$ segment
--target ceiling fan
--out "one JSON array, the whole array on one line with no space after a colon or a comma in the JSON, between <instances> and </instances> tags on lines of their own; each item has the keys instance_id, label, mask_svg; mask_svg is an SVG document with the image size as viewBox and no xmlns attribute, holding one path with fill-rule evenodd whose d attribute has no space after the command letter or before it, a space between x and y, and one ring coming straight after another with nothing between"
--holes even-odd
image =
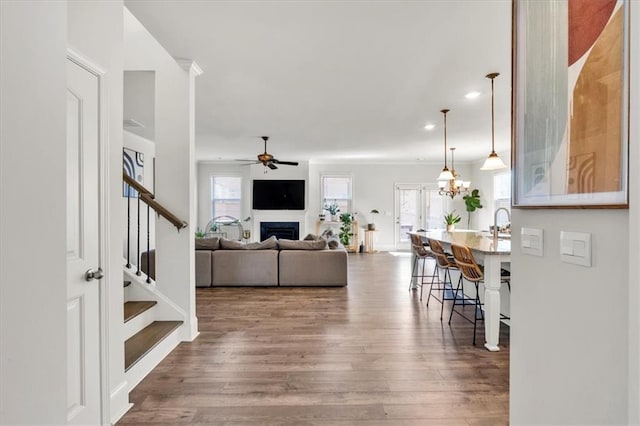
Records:
<instances>
[{"instance_id":1,"label":"ceiling fan","mask_svg":"<svg viewBox=\"0 0 640 426\"><path fill-rule=\"evenodd\" d=\"M238 161L244 161L249 162L244 165L261 164L268 168L272 170L278 169L277 165L285 165L298 166L299 162L283 161L277 159L271 154L267 153L267 142L269 138L268 136L262 136L264 143L264 153L257 155L257 160L235 160Z\"/></svg>"}]
</instances>

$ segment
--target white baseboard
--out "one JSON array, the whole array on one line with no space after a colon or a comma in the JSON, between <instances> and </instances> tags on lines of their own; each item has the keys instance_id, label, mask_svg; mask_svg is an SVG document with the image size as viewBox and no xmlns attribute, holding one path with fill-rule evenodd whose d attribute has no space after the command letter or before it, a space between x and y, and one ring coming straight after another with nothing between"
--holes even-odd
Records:
<instances>
[{"instance_id":1,"label":"white baseboard","mask_svg":"<svg viewBox=\"0 0 640 426\"><path fill-rule=\"evenodd\" d=\"M127 380L123 381L111 391L110 398L110 420L111 424L114 424L134 405L129 402L129 386Z\"/></svg>"}]
</instances>

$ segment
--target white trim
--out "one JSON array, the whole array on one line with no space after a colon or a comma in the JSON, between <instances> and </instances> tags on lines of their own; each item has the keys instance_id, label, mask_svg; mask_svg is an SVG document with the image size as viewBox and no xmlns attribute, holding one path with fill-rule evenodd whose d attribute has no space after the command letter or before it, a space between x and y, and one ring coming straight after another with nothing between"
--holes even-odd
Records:
<instances>
[{"instance_id":1,"label":"white trim","mask_svg":"<svg viewBox=\"0 0 640 426\"><path fill-rule=\"evenodd\" d=\"M178 58L174 58L180 67L196 76L196 77L202 75L204 72L202 68L194 60L188 59Z\"/></svg>"},{"instance_id":2,"label":"white trim","mask_svg":"<svg viewBox=\"0 0 640 426\"><path fill-rule=\"evenodd\" d=\"M107 422L102 424L114 424L134 405L129 402L129 385L128 381L124 380L119 385L114 388L110 395L111 406L112 410L116 410L111 412L110 419L111 423Z\"/></svg>"},{"instance_id":3,"label":"white trim","mask_svg":"<svg viewBox=\"0 0 640 426\"><path fill-rule=\"evenodd\" d=\"M108 118L107 85L108 81L105 70L94 62L68 46L67 51L67 59L73 62L98 78L99 127L98 132L99 136L98 147L99 162L98 166L99 192L99 205L98 209L99 219L99 264L104 270L109 263L109 254L110 240L108 185L109 179L108 130L109 116ZM109 362L109 300L108 293L109 271L106 271L105 278L99 282L100 336L99 335L100 353L99 359L100 367L100 416L102 424L110 424Z\"/></svg>"}]
</instances>

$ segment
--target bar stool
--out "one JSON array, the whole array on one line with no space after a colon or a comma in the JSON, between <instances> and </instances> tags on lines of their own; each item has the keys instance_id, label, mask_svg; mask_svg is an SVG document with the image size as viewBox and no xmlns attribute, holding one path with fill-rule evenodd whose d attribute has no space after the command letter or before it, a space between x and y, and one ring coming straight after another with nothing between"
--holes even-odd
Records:
<instances>
[{"instance_id":1,"label":"bar stool","mask_svg":"<svg viewBox=\"0 0 640 426\"><path fill-rule=\"evenodd\" d=\"M412 274L409 285L409 292L412 288L412 283L414 278L420 278L420 301L422 299L424 280L424 273L426 261L430 258L434 258L433 253L424 245L420 236L416 234L410 234L411 240L412 251L415 256L412 269ZM419 268L418 262L422 259L422 270L419 275L417 268ZM434 269L434 275L435 273L435 267Z\"/></svg>"},{"instance_id":2,"label":"bar stool","mask_svg":"<svg viewBox=\"0 0 640 426\"><path fill-rule=\"evenodd\" d=\"M476 340L477 320L484 320L484 314L482 308L483 303L480 301L479 292L479 283L484 282L484 272L482 267L478 265L470 249L466 246L452 244L452 252L456 263L461 273L461 279L463 283L463 278L474 283L476 291L475 302L474 317L473 321L474 329L473 345L476 345ZM501 283L507 283L510 290L510 276L508 271L501 269ZM454 296L454 303L450 314L449 323L450 324L455 307L459 289L459 284ZM455 312L471 322L471 320L460 312ZM462 296L464 300L464 288ZM480 317L478 317L478 311L480 311Z\"/></svg>"},{"instance_id":3,"label":"bar stool","mask_svg":"<svg viewBox=\"0 0 640 426\"><path fill-rule=\"evenodd\" d=\"M442 291L441 308L441 316L441 321L443 316L444 300L454 300L455 304L455 298L450 297L446 297L447 283L452 293L453 291L452 283L450 273L451 270L459 270L452 256L445 252L439 241L432 239L428 239L429 246L436 260L436 267L432 276L429 294L426 304L428 308L430 298L434 289L434 280L437 275L438 279L436 290ZM439 270L444 270L443 276L444 274L443 280L440 280ZM458 287L460 284L461 277L458 281ZM434 294L434 298L437 300Z\"/></svg>"}]
</instances>

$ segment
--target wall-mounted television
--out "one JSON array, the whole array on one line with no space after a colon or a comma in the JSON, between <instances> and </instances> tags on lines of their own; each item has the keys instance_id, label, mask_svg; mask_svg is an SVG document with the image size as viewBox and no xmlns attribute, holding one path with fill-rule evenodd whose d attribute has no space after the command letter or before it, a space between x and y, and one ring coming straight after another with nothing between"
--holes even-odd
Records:
<instances>
[{"instance_id":1,"label":"wall-mounted television","mask_svg":"<svg viewBox=\"0 0 640 426\"><path fill-rule=\"evenodd\" d=\"M305 210L305 180L253 180L253 199L252 208L256 210Z\"/></svg>"}]
</instances>

